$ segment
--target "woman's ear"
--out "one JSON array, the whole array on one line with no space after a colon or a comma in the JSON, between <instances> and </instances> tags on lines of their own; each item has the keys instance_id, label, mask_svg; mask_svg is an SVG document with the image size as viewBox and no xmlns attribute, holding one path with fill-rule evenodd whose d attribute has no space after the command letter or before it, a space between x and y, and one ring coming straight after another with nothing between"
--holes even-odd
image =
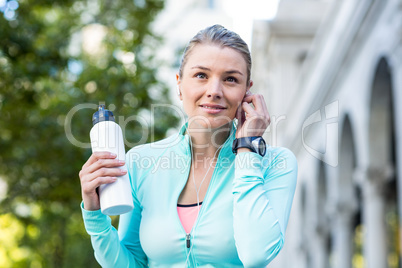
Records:
<instances>
[{"instance_id":1,"label":"woman's ear","mask_svg":"<svg viewBox=\"0 0 402 268\"><path fill-rule=\"evenodd\" d=\"M248 86L247 85L245 96L246 96L252 93L250 91L251 86L252 88L253 82L251 79Z\"/></svg>"},{"instance_id":2,"label":"woman's ear","mask_svg":"<svg viewBox=\"0 0 402 268\"><path fill-rule=\"evenodd\" d=\"M179 74L177 72L176 76L177 86L176 85L177 94L179 97L182 102L182 96L180 88L180 84L181 82Z\"/></svg>"},{"instance_id":3,"label":"woman's ear","mask_svg":"<svg viewBox=\"0 0 402 268\"><path fill-rule=\"evenodd\" d=\"M250 89L253 85L253 81L251 80L250 79L249 85L247 89L247 90L251 90Z\"/></svg>"}]
</instances>

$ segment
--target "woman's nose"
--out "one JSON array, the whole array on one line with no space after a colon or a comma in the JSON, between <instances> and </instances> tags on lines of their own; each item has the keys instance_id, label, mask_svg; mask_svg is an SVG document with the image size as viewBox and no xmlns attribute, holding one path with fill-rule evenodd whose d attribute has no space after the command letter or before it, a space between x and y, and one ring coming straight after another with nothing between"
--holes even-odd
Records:
<instances>
[{"instance_id":1,"label":"woman's nose","mask_svg":"<svg viewBox=\"0 0 402 268\"><path fill-rule=\"evenodd\" d=\"M210 83L207 84L207 86L206 93L207 97L214 98L218 98L218 99L222 98L222 84L217 80L213 80L211 79Z\"/></svg>"}]
</instances>

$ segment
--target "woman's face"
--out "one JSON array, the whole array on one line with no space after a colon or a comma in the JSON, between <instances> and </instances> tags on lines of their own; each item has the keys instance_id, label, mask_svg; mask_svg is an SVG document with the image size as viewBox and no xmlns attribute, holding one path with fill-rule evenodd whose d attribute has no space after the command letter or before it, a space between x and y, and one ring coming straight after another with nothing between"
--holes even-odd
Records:
<instances>
[{"instance_id":1,"label":"woman's face","mask_svg":"<svg viewBox=\"0 0 402 268\"><path fill-rule=\"evenodd\" d=\"M203 128L217 128L229 123L235 118L236 112L244 97L248 89L252 86L252 82L247 86L247 67L246 62L242 55L237 51L231 48L218 46L211 44L202 44L194 46L188 56L187 61L183 69L182 77L177 76L177 83L181 92L180 98L183 102L184 110L189 117L189 122L200 126Z\"/></svg>"}]
</instances>

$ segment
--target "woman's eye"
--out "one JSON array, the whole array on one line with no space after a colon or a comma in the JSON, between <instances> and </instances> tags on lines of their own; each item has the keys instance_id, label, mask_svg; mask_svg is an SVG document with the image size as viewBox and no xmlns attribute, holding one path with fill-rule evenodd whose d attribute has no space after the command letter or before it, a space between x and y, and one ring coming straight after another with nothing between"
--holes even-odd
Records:
<instances>
[{"instance_id":1,"label":"woman's eye","mask_svg":"<svg viewBox=\"0 0 402 268\"><path fill-rule=\"evenodd\" d=\"M235 77L234 77L229 77L226 79L228 82L235 83L238 81Z\"/></svg>"},{"instance_id":2,"label":"woman's eye","mask_svg":"<svg viewBox=\"0 0 402 268\"><path fill-rule=\"evenodd\" d=\"M206 75L203 73L198 73L194 76L197 78L204 79L206 78Z\"/></svg>"}]
</instances>

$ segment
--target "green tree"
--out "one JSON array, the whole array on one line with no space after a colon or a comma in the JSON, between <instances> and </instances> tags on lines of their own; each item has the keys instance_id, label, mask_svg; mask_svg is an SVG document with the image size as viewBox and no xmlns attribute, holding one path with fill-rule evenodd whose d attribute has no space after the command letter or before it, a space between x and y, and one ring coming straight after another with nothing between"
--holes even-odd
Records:
<instances>
[{"instance_id":1,"label":"green tree","mask_svg":"<svg viewBox=\"0 0 402 268\"><path fill-rule=\"evenodd\" d=\"M89 237L85 232L79 207L81 193L78 172L91 153L90 149L76 146L71 143L71 137L88 145L93 108L78 109L74 116L70 117L73 107L82 104L97 104L105 102L118 118L128 118L133 115L144 116L149 114L152 104L169 103L167 87L156 80L156 69L160 63L152 56L161 40L150 31L150 24L157 14L163 7L163 0L84 0L80 1L62 0L8 0L0 3L0 38L0 178L7 183L7 194L0 204L0 232L13 235L12 245L0 244L0 266L12 263L12 267L97 267ZM171 109L156 109L152 123L145 126L153 135L144 137L144 122L126 121L124 133L130 148L134 143L156 140L164 137L168 128L176 126L178 119Z\"/></svg>"}]
</instances>

